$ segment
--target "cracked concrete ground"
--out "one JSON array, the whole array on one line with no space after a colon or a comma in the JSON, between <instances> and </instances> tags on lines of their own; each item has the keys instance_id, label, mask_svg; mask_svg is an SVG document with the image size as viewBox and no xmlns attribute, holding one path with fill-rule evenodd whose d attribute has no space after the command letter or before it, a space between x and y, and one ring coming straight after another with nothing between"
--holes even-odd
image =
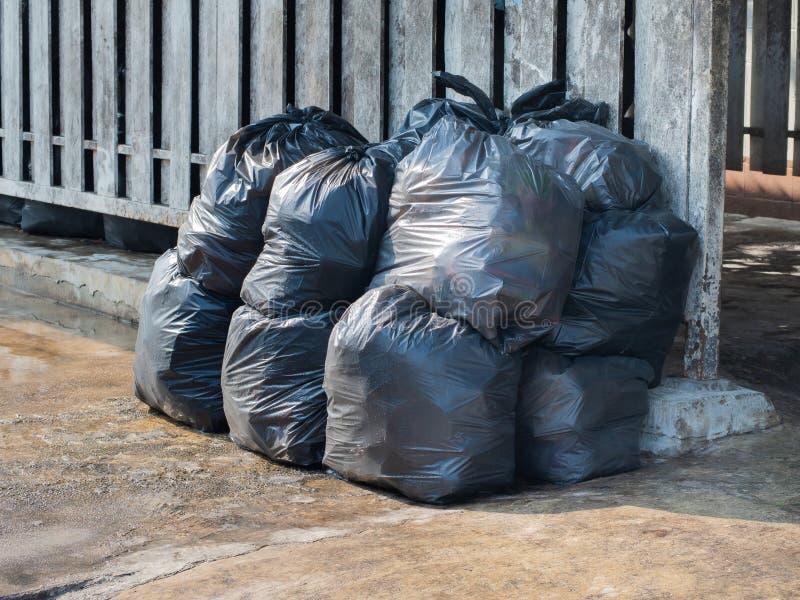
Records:
<instances>
[{"instance_id":1,"label":"cracked concrete ground","mask_svg":"<svg viewBox=\"0 0 800 600\"><path fill-rule=\"evenodd\" d=\"M678 460L650 461L639 471L567 487L521 485L508 493L446 508L429 508L341 481L328 474L277 466L232 444L225 436L201 434L167 421L131 397L133 329L106 318L0 288L0 596L35 598L179 597L268 598L436 597L649 598L718 597L797 597L800 593L800 409L797 358L800 347L800 224L732 219L726 232L722 354L726 375L770 393L785 423L764 433L735 437Z\"/></svg>"}]
</instances>

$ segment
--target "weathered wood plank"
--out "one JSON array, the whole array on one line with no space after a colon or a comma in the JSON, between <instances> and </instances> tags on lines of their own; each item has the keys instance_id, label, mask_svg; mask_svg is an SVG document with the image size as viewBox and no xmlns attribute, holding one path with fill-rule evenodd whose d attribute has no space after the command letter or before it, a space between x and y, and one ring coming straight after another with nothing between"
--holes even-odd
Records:
<instances>
[{"instance_id":1,"label":"weathered wood plank","mask_svg":"<svg viewBox=\"0 0 800 600\"><path fill-rule=\"evenodd\" d=\"M731 0L728 90L728 111L726 165L726 169L742 170L743 160L745 93L747 0Z\"/></svg>"},{"instance_id":2,"label":"weathered wood plank","mask_svg":"<svg viewBox=\"0 0 800 600\"><path fill-rule=\"evenodd\" d=\"M120 216L133 219L178 227L185 221L188 212L161 205L145 205L137 202L133 202L126 198L103 196L89 192L68 189L58 186L40 186L31 182L10 180L0 177L0 194L64 206Z\"/></svg>"},{"instance_id":3,"label":"weathered wood plank","mask_svg":"<svg viewBox=\"0 0 800 600\"><path fill-rule=\"evenodd\" d=\"M164 5L169 14L165 22L164 36L169 45L169 51L165 58L164 79L168 84L168 92L164 106L164 112L169 128L169 145L170 153L169 164L168 203L170 207L178 209L188 209L191 200L190 187L192 103L191 92L192 59L191 50L192 22L191 15L191 0L170 0Z\"/></svg>"},{"instance_id":4,"label":"weathered wood plank","mask_svg":"<svg viewBox=\"0 0 800 600\"><path fill-rule=\"evenodd\" d=\"M32 153L33 171L33 179L37 184L48 185L52 184L52 152L51 129L52 125L51 47L50 17L51 5L50 0L37 0L31 3L30 18L30 77L31 99L31 123L34 136Z\"/></svg>"},{"instance_id":5,"label":"weathered wood plank","mask_svg":"<svg viewBox=\"0 0 800 600\"><path fill-rule=\"evenodd\" d=\"M200 0L198 29L199 35L198 78L198 122L199 152L211 155L223 141L218 138L217 115L216 107L217 101L216 79L217 67L217 6L215 0Z\"/></svg>"},{"instance_id":6,"label":"weathered wood plank","mask_svg":"<svg viewBox=\"0 0 800 600\"><path fill-rule=\"evenodd\" d=\"M445 70L464 76L484 91L491 97L493 76L493 45L494 3L487 0L463 0L459 2L448 2L446 8L446 20L444 29L445 45ZM453 98L466 99L449 88L446 96Z\"/></svg>"},{"instance_id":7,"label":"weathered wood plank","mask_svg":"<svg viewBox=\"0 0 800 600\"><path fill-rule=\"evenodd\" d=\"M242 16L241 7L241 0L218 0L217 23L217 62L216 85L217 137L219 145L240 127L241 103L241 76L242 72L241 63L242 58L241 39Z\"/></svg>"},{"instance_id":8,"label":"weathered wood plank","mask_svg":"<svg viewBox=\"0 0 800 600\"><path fill-rule=\"evenodd\" d=\"M505 12L504 106L509 109L512 102L520 95L534 86L554 79L556 75L558 14L558 0L522 0L517 4L507 2ZM581 4L586 0L580 0Z\"/></svg>"},{"instance_id":9,"label":"weathered wood plank","mask_svg":"<svg viewBox=\"0 0 800 600\"><path fill-rule=\"evenodd\" d=\"M95 192L102 195L113 196L117 193L117 111L118 89L116 61L116 45L117 41L116 22L117 0L92 0L91 6L92 12L91 24L92 28L92 93L93 136L98 145L94 155Z\"/></svg>"},{"instance_id":10,"label":"weathered wood plank","mask_svg":"<svg viewBox=\"0 0 800 600\"><path fill-rule=\"evenodd\" d=\"M83 107L84 101L83 44L84 39L83 24L83 4L81 0L60 0L59 26L60 30L59 72L60 86L60 110L64 144L61 155L61 169L62 183L65 188L73 190L84 190L83 148L84 132L84 114Z\"/></svg>"},{"instance_id":11,"label":"weathered wood plank","mask_svg":"<svg viewBox=\"0 0 800 600\"><path fill-rule=\"evenodd\" d=\"M251 30L251 91L250 106L251 120L255 121L284 110L286 103L286 67L288 59L286 44L286 0L261 0L251 4L250 26Z\"/></svg>"},{"instance_id":12,"label":"weathered wood plank","mask_svg":"<svg viewBox=\"0 0 800 600\"><path fill-rule=\"evenodd\" d=\"M333 104L333 28L333 2L329 0L296 0L295 31L295 102L298 106L315 105L325 109L331 109Z\"/></svg>"},{"instance_id":13,"label":"weathered wood plank","mask_svg":"<svg viewBox=\"0 0 800 600\"><path fill-rule=\"evenodd\" d=\"M126 122L127 136L133 150L129 160L128 176L129 180L128 195L133 201L148 204L153 201L153 163L152 159L153 137L153 96L154 90L152 72L153 63L152 0L127 0L126 71L127 76L126 93Z\"/></svg>"},{"instance_id":14,"label":"weathered wood plank","mask_svg":"<svg viewBox=\"0 0 800 600\"><path fill-rule=\"evenodd\" d=\"M436 13L434 0L391 0L389 7L389 82L388 86L389 100L389 132L393 133L399 128L407 112L419 101L432 96L435 89L431 75L435 65L435 23Z\"/></svg>"},{"instance_id":15,"label":"weathered wood plank","mask_svg":"<svg viewBox=\"0 0 800 600\"><path fill-rule=\"evenodd\" d=\"M2 117L4 133L3 144L3 177L18 180L22 178L22 28L22 9L20 0L4 0L2 4L2 22L0 22L0 50L2 54L2 63L0 67L0 75L2 79Z\"/></svg>"},{"instance_id":16,"label":"weathered wood plank","mask_svg":"<svg viewBox=\"0 0 800 600\"><path fill-rule=\"evenodd\" d=\"M719 292L721 261L722 218L724 202L724 150L726 127L729 0L710 0L703 2L676 0L668 4L652 0L639 0L636 16L636 137L649 143L664 177L663 190L675 213L696 228L700 238L700 254L690 286L686 307L687 331L684 365L686 375L696 379L711 379L717 376L719 323Z\"/></svg>"},{"instance_id":17,"label":"weathered wood plank","mask_svg":"<svg viewBox=\"0 0 800 600\"><path fill-rule=\"evenodd\" d=\"M750 127L762 130L763 135L750 135L750 169L769 174L785 175L787 170L787 156L788 104L790 69L791 17L791 2L787 0L782 1L762 0L753 3L752 58Z\"/></svg>"},{"instance_id":18,"label":"weathered wood plank","mask_svg":"<svg viewBox=\"0 0 800 600\"><path fill-rule=\"evenodd\" d=\"M608 127L619 132L621 127L623 112L622 102L625 31L625 0L568 0L567 11L567 78L568 90L572 96L584 97L592 101L603 101L609 104Z\"/></svg>"},{"instance_id":19,"label":"weathered wood plank","mask_svg":"<svg viewBox=\"0 0 800 600\"><path fill-rule=\"evenodd\" d=\"M380 141L383 136L383 104L386 91L382 74L385 67L383 53L384 17L384 3L379 0L343 0L342 15L343 26L342 37L342 115L347 119L370 141Z\"/></svg>"}]
</instances>

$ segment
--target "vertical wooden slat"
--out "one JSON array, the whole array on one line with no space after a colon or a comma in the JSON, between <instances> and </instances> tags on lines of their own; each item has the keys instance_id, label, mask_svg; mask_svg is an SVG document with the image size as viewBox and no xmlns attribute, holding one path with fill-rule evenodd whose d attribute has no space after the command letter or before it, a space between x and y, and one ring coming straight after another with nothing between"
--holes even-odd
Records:
<instances>
[{"instance_id":1,"label":"vertical wooden slat","mask_svg":"<svg viewBox=\"0 0 800 600\"><path fill-rule=\"evenodd\" d=\"M188 209L190 201L191 109L191 82L192 66L191 43L192 27L191 0L169 0L164 6L168 14L165 19L164 37L168 45L169 51L165 57L164 72L164 80L168 87L163 109L169 131L169 147L170 153L169 168L168 201L170 207L178 209Z\"/></svg>"},{"instance_id":2,"label":"vertical wooden slat","mask_svg":"<svg viewBox=\"0 0 800 600\"><path fill-rule=\"evenodd\" d=\"M752 135L750 141L750 166L752 170L762 171L767 174L785 175L787 170L787 145L789 80L790 76L791 2L787 0L756 0L753 4L753 23L752 38L753 42L750 127L761 131L764 135Z\"/></svg>"},{"instance_id":3,"label":"vertical wooden slat","mask_svg":"<svg viewBox=\"0 0 800 600\"><path fill-rule=\"evenodd\" d=\"M242 70L241 31L242 23L241 0L218 0L217 23L217 68L216 85L217 135L219 144L240 128L241 102L241 78Z\"/></svg>"},{"instance_id":4,"label":"vertical wooden slat","mask_svg":"<svg viewBox=\"0 0 800 600\"><path fill-rule=\"evenodd\" d=\"M445 41L445 67L448 71L464 76L484 91L491 97L492 93L491 87L493 79L493 41L494 3L488 0L462 0L458 2L448 2L446 6L446 17L444 33ZM453 98L466 99L448 88L447 96Z\"/></svg>"},{"instance_id":5,"label":"vertical wooden slat","mask_svg":"<svg viewBox=\"0 0 800 600\"><path fill-rule=\"evenodd\" d=\"M2 65L0 71L2 78L2 117L4 131L3 146L3 177L19 181L22 177L22 12L20 0L2 0L2 22L0 26L0 46L2 53Z\"/></svg>"},{"instance_id":6,"label":"vertical wooden slat","mask_svg":"<svg viewBox=\"0 0 800 600\"><path fill-rule=\"evenodd\" d=\"M133 154L130 158L128 172L130 179L129 196L133 201L150 204L153 200L153 163L152 158L153 136L153 95L154 91L152 72L153 63L152 0L127 0L127 44L126 127L128 131L128 138L133 148Z\"/></svg>"},{"instance_id":7,"label":"vertical wooden slat","mask_svg":"<svg viewBox=\"0 0 800 600\"><path fill-rule=\"evenodd\" d=\"M431 73L435 65L435 3L431 0L391 0L389 7L389 130L392 134L401 124L407 112L418 102L433 95L434 89Z\"/></svg>"},{"instance_id":8,"label":"vertical wooden slat","mask_svg":"<svg viewBox=\"0 0 800 600\"><path fill-rule=\"evenodd\" d=\"M296 0L295 51L295 101L298 106L316 105L329 110L333 103L333 2L329 0Z\"/></svg>"},{"instance_id":9,"label":"vertical wooden slat","mask_svg":"<svg viewBox=\"0 0 800 600\"><path fill-rule=\"evenodd\" d=\"M250 19L251 35L251 93L250 104L251 119L255 121L284 110L286 103L286 66L288 60L286 42L286 0L262 0L251 3L252 15Z\"/></svg>"},{"instance_id":10,"label":"vertical wooden slat","mask_svg":"<svg viewBox=\"0 0 800 600\"><path fill-rule=\"evenodd\" d=\"M510 108L511 103L521 94L534 86L554 79L556 75L558 14L558 0L521 0L517 5L507 1L505 12L504 107Z\"/></svg>"},{"instance_id":11,"label":"vertical wooden slat","mask_svg":"<svg viewBox=\"0 0 800 600\"><path fill-rule=\"evenodd\" d=\"M198 80L198 120L199 152L204 153L210 156L223 141L218 139L217 116L216 105L217 101L216 84L217 62L217 6L215 0L200 0L199 11L199 23L197 27L199 33Z\"/></svg>"},{"instance_id":12,"label":"vertical wooden slat","mask_svg":"<svg viewBox=\"0 0 800 600\"><path fill-rule=\"evenodd\" d=\"M199 27L199 48L198 119L200 152L210 155L233 133L238 129L241 107L241 4L240 0L200 0Z\"/></svg>"},{"instance_id":13,"label":"vertical wooden slat","mask_svg":"<svg viewBox=\"0 0 800 600\"><path fill-rule=\"evenodd\" d=\"M742 170L743 157L745 95L746 41L747 0L731 0L729 56L727 144L726 155L726 169Z\"/></svg>"},{"instance_id":14,"label":"vertical wooden slat","mask_svg":"<svg viewBox=\"0 0 800 600\"><path fill-rule=\"evenodd\" d=\"M687 376L697 379L712 379L718 374L719 296L722 250L721 246L724 199L724 149L726 131L729 0L674 0L668 4L657 0L638 0L636 16L636 40L635 135L649 144L664 178L663 193L676 214L687 221L699 232L700 254L689 289L686 309L687 337L684 359L684 369Z\"/></svg>"},{"instance_id":15,"label":"vertical wooden slat","mask_svg":"<svg viewBox=\"0 0 800 600\"><path fill-rule=\"evenodd\" d=\"M117 194L117 143L117 100L118 91L116 57L116 14L117 0L92 0L92 82L93 100L92 104L93 132L97 145L94 158L95 192L102 195L113 196Z\"/></svg>"},{"instance_id":16,"label":"vertical wooden slat","mask_svg":"<svg viewBox=\"0 0 800 600\"><path fill-rule=\"evenodd\" d=\"M60 0L60 12L59 16L60 32L59 73L60 77L60 106L64 146L62 150L62 182L65 189L84 190L83 149L84 121L83 50L83 9L81 0Z\"/></svg>"},{"instance_id":17,"label":"vertical wooden slat","mask_svg":"<svg viewBox=\"0 0 800 600\"><path fill-rule=\"evenodd\" d=\"M343 0L342 15L343 24L342 31L342 115L348 120L371 141L380 141L383 135L383 119L382 110L385 91L382 74L384 67L382 50L384 42L384 3L379 0Z\"/></svg>"},{"instance_id":18,"label":"vertical wooden slat","mask_svg":"<svg viewBox=\"0 0 800 600\"><path fill-rule=\"evenodd\" d=\"M31 117L34 139L32 155L33 165L33 179L37 184L47 186L51 184L52 158L52 148L51 127L52 121L51 50L50 15L51 5L50 0L38 0L31 3L30 18L30 74L31 96Z\"/></svg>"},{"instance_id":19,"label":"vertical wooden slat","mask_svg":"<svg viewBox=\"0 0 800 600\"><path fill-rule=\"evenodd\" d=\"M566 61L568 89L571 95L608 103L610 108L607 126L616 131L620 130L623 116L622 103L625 30L625 0L568 0L567 11L567 57Z\"/></svg>"}]
</instances>

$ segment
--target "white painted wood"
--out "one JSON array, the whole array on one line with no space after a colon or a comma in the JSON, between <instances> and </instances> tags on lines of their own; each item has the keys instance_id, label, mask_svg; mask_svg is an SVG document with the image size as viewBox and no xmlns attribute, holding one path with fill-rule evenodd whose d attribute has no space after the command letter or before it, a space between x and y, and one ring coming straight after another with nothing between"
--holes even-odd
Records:
<instances>
[{"instance_id":1,"label":"white painted wood","mask_svg":"<svg viewBox=\"0 0 800 600\"><path fill-rule=\"evenodd\" d=\"M450 72L464 76L492 97L493 65L493 42L494 4L489 0L462 0L458 2L446 2L446 18L444 30L445 44L445 69ZM448 88L446 96L464 100L468 99Z\"/></svg>"},{"instance_id":2,"label":"white painted wood","mask_svg":"<svg viewBox=\"0 0 800 600\"><path fill-rule=\"evenodd\" d=\"M165 10L169 13L165 19L164 37L169 49L164 58L164 79L168 90L163 107L164 121L169 130L169 179L161 184L167 188L168 205L177 209L188 209L191 200L190 185L192 104L191 91L192 58L191 53L191 0L171 0L165 4Z\"/></svg>"},{"instance_id":3,"label":"white painted wood","mask_svg":"<svg viewBox=\"0 0 800 600\"><path fill-rule=\"evenodd\" d=\"M608 103L610 108L607 126L617 131L621 128L623 113L622 99L623 87L625 0L568 0L567 17L567 85L571 95Z\"/></svg>"},{"instance_id":4,"label":"white painted wood","mask_svg":"<svg viewBox=\"0 0 800 600\"><path fill-rule=\"evenodd\" d=\"M6 195L69 207L120 216L128 218L178 227L186 220L187 212L160 205L146 205L124 198L100 195L95 193L66 189L59 186L42 186L29 182L0 178L0 195Z\"/></svg>"},{"instance_id":5,"label":"white painted wood","mask_svg":"<svg viewBox=\"0 0 800 600\"><path fill-rule=\"evenodd\" d=\"M382 113L385 91L382 73L384 69L383 42L384 3L378 0L343 0L342 11L342 115L347 119L370 141L377 142L383 138L383 117Z\"/></svg>"},{"instance_id":6,"label":"white painted wood","mask_svg":"<svg viewBox=\"0 0 800 600\"><path fill-rule=\"evenodd\" d=\"M4 131L3 146L3 176L10 179L18 180L22 178L23 167L22 162L22 12L20 0L2 0L2 21L0 25L0 51L2 51L2 63L0 67L0 76L2 76L2 118Z\"/></svg>"},{"instance_id":7,"label":"white painted wood","mask_svg":"<svg viewBox=\"0 0 800 600\"><path fill-rule=\"evenodd\" d=\"M402 123L407 113L417 102L433 96L435 88L431 75L435 65L435 23L436 13L434 0L392 0L389 5L389 82L388 86L389 100L389 134L394 133Z\"/></svg>"},{"instance_id":8,"label":"white painted wood","mask_svg":"<svg viewBox=\"0 0 800 600\"><path fill-rule=\"evenodd\" d=\"M50 0L33 0L30 4L29 14L30 18L30 55L31 123L33 134L32 160L33 164L33 180L39 185L50 185L52 181L52 149L51 134L52 113L51 104L52 100L51 71L51 47L50 16L51 4Z\"/></svg>"},{"instance_id":9,"label":"white painted wood","mask_svg":"<svg viewBox=\"0 0 800 600\"><path fill-rule=\"evenodd\" d=\"M285 110L286 104L286 67L288 59L286 45L286 0L261 0L252 3L250 20L251 34L251 85L250 112L252 122Z\"/></svg>"},{"instance_id":10,"label":"white painted wood","mask_svg":"<svg viewBox=\"0 0 800 600\"><path fill-rule=\"evenodd\" d=\"M332 92L333 72L333 2L329 0L296 0L295 53L295 102L297 106L315 105L325 109L331 109L333 104Z\"/></svg>"},{"instance_id":11,"label":"white painted wood","mask_svg":"<svg viewBox=\"0 0 800 600\"><path fill-rule=\"evenodd\" d=\"M504 74L504 106L508 109L516 98L534 86L550 81L555 78L557 58L557 35L558 23L557 12L558 0L519 0L518 3L507 2L505 11Z\"/></svg>"},{"instance_id":12,"label":"white painted wood","mask_svg":"<svg viewBox=\"0 0 800 600\"><path fill-rule=\"evenodd\" d=\"M60 28L60 48L59 57L61 126L65 144L61 153L61 169L62 183L65 188L75 190L84 190L83 149L84 130L83 51L83 8L81 0L60 0L59 24Z\"/></svg>"},{"instance_id":13,"label":"white painted wood","mask_svg":"<svg viewBox=\"0 0 800 600\"><path fill-rule=\"evenodd\" d=\"M92 128L93 136L98 145L94 155L94 183L96 193L114 197L117 193L117 112L118 90L116 55L116 14L117 0L91 0L92 16L91 20L92 32Z\"/></svg>"},{"instance_id":14,"label":"white painted wood","mask_svg":"<svg viewBox=\"0 0 800 600\"><path fill-rule=\"evenodd\" d=\"M667 4L654 0L640 0L637 5L636 22L636 43L635 136L649 143L664 178L663 192L675 213L695 227L700 237L700 255L690 287L686 310L687 338L684 360L685 373L695 379L711 379L717 376L719 321L719 297L724 179L729 0L710 0L703 2L676 0Z\"/></svg>"},{"instance_id":15,"label":"white painted wood","mask_svg":"<svg viewBox=\"0 0 800 600\"><path fill-rule=\"evenodd\" d=\"M128 183L127 189L129 198L137 203L150 204L153 200L153 164L152 159L153 137L153 94L154 90L152 74L153 60L152 5L151 0L127 0L126 71L126 120L127 138L130 143L131 148L127 171Z\"/></svg>"}]
</instances>

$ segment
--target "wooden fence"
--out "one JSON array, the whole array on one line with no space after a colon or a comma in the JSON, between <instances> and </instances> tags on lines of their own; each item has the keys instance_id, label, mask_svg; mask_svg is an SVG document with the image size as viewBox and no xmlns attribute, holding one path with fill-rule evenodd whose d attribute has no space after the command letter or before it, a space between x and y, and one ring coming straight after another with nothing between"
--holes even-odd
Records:
<instances>
[{"instance_id":1,"label":"wooden fence","mask_svg":"<svg viewBox=\"0 0 800 600\"><path fill-rule=\"evenodd\" d=\"M791 90L791 64L798 56L792 56L792 29L796 29L800 16L790 0L731 0L730 27L727 150L727 169L741 171L743 166L745 136L749 136L749 169L773 175L786 175L789 143L791 139L794 159L791 174L800 175L800 110L799 96ZM749 92L749 123L746 127L746 80L749 76L750 81ZM795 68L795 90L800 82L800 72ZM789 130L790 110L793 114L795 129ZM748 37L750 41L750 60L748 65ZM748 16L751 26L748 36Z\"/></svg>"},{"instance_id":2,"label":"wooden fence","mask_svg":"<svg viewBox=\"0 0 800 600\"><path fill-rule=\"evenodd\" d=\"M437 92L429 72L440 68L464 75L489 92L498 106L505 106L529 86L564 76L572 93L611 104L611 126L649 142L665 176L665 189L674 211L701 232L703 250L687 309L686 373L702 378L716 375L718 306L728 48L729 0L505 0L175 0L2 0L0 17L2 100L0 193L172 225L180 225L212 151L240 125L281 110L286 103L315 104L341 113L369 138L376 141L394 130L412 104Z\"/></svg>"}]
</instances>

